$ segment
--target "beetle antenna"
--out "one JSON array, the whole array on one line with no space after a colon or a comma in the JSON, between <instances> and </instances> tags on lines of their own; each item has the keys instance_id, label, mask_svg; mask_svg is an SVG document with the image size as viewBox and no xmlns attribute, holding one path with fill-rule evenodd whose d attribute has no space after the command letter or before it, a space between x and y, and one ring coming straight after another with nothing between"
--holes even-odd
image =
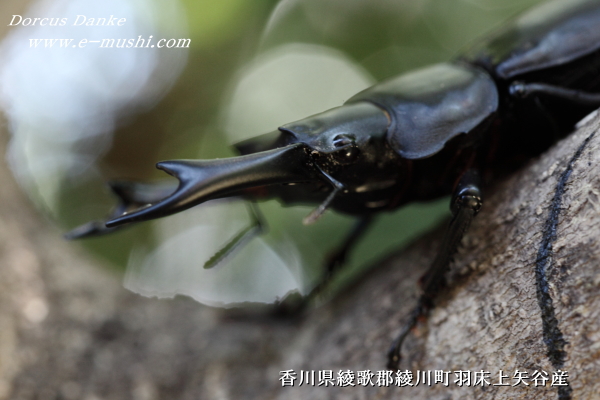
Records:
<instances>
[{"instance_id":1,"label":"beetle antenna","mask_svg":"<svg viewBox=\"0 0 600 400\"><path fill-rule=\"evenodd\" d=\"M303 225L310 225L316 222L323 214L329 206L334 198L340 191L342 189L336 188L334 189L325 200L325 201L307 215L303 220Z\"/></svg>"},{"instance_id":2,"label":"beetle antenna","mask_svg":"<svg viewBox=\"0 0 600 400\"><path fill-rule=\"evenodd\" d=\"M333 190L332 191L323 202L303 219L303 225L310 225L316 222L323 214L330 205L333 200L337 194L341 191L345 190L344 185L340 182L336 180L324 171L317 165L316 166L317 168L323 175L333 186Z\"/></svg>"}]
</instances>

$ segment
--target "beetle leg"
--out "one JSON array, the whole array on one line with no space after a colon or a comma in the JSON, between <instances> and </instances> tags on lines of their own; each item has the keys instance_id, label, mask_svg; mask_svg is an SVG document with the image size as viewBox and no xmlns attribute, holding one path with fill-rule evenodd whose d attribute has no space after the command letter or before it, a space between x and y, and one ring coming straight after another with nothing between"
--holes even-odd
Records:
<instances>
[{"instance_id":1,"label":"beetle leg","mask_svg":"<svg viewBox=\"0 0 600 400\"><path fill-rule=\"evenodd\" d=\"M402 329L401 332L393 342L388 354L388 369L397 370L401 359L401 345L411 329L415 327L420 317L426 316L433 306L433 302L444 280L444 276L461 241L472 220L481 208L482 202L481 191L479 187L479 174L473 170L469 170L463 175L456 188L451 201L451 208L453 216L443 239L442 246L430 268L423 278L422 292L417 305L411 314L409 320Z\"/></svg>"},{"instance_id":2,"label":"beetle leg","mask_svg":"<svg viewBox=\"0 0 600 400\"><path fill-rule=\"evenodd\" d=\"M560 131L556 119L548 110L541 101L539 97L535 97L533 100L536 107L541 116L545 119L548 124L548 130L552 132L548 135L553 139L554 143L560 139Z\"/></svg>"},{"instance_id":3,"label":"beetle leg","mask_svg":"<svg viewBox=\"0 0 600 400\"><path fill-rule=\"evenodd\" d=\"M204 269L210 269L216 266L228 257L240 249L252 239L265 232L267 226L263 215L258 206L254 203L250 202L247 205L250 216L252 220L250 225L242 230L236 235L221 249L204 264Z\"/></svg>"},{"instance_id":4,"label":"beetle leg","mask_svg":"<svg viewBox=\"0 0 600 400\"><path fill-rule=\"evenodd\" d=\"M326 260L326 273L321 282L313 289L309 295L310 298L314 298L323 292L323 289L327 286L338 271L343 267L350 252L354 247L357 242L366 232L374 219L372 215L368 215L358 219L340 246L330 253Z\"/></svg>"},{"instance_id":5,"label":"beetle leg","mask_svg":"<svg viewBox=\"0 0 600 400\"><path fill-rule=\"evenodd\" d=\"M277 304L275 312L276 315L286 316L296 314L302 310L308 305L321 296L336 274L341 270L354 246L363 236L371 225L374 219L373 215L368 215L358 218L355 223L340 245L326 258L325 267L325 274L319 283L305 296L301 299L297 297L287 298L282 302Z\"/></svg>"},{"instance_id":6,"label":"beetle leg","mask_svg":"<svg viewBox=\"0 0 600 400\"><path fill-rule=\"evenodd\" d=\"M509 88L509 92L513 97L525 98L531 95L540 94L561 98L581 104L593 106L600 106L600 93L591 93L543 83L527 83L520 81L514 81Z\"/></svg>"}]
</instances>

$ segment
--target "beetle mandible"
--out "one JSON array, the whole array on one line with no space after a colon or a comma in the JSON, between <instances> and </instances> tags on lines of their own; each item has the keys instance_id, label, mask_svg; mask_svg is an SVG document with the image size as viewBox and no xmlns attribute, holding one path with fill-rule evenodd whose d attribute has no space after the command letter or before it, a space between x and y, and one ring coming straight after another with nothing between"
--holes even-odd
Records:
<instances>
[{"instance_id":1,"label":"beetle mandible","mask_svg":"<svg viewBox=\"0 0 600 400\"><path fill-rule=\"evenodd\" d=\"M238 157L215 160L181 160L160 162L156 166L179 180L178 187L122 182L110 185L121 201L105 223L93 222L75 229L67 236L74 238L106 233L126 224L154 219L180 212L209 200L230 197L241 197L251 201L276 198L286 205L313 204L318 206L304 221L313 223L328 208L356 216L358 223L327 266L323 280L308 297L317 294L340 267L349 250L377 213L395 209L410 202L428 200L451 194L452 218L438 255L423 281L421 296L409 322L394 342L388 355L388 368L397 369L403 340L420 317L428 313L459 243L482 204L482 187L492 180L515 169L570 132L576 122L600 105L600 2L593 0L566 1L558 0L533 9L514 20L501 30L451 62L438 64L384 81L353 96L341 106L283 126L275 131L237 144Z\"/></svg>"}]
</instances>

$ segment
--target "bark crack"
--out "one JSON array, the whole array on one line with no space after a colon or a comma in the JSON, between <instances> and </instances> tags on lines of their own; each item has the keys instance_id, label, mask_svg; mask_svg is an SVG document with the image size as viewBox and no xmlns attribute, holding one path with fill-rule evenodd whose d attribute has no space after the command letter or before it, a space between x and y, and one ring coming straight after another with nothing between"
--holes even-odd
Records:
<instances>
[{"instance_id":1,"label":"bark crack","mask_svg":"<svg viewBox=\"0 0 600 400\"><path fill-rule=\"evenodd\" d=\"M543 335L543 340L547 349L547 355L554 368L559 369L563 368L566 356L566 352L564 348L567 343L559 326L552 298L549 291L549 281L547 273L553 266L553 245L557 238L557 231L563 196L566 190L566 185L571 175L574 163L579 159L583 151L595 134L595 131L584 140L568 163L556 186L548 217L545 222L542 240L537 255L535 269L537 290L536 288L537 297L541 312ZM570 386L559 386L558 395L559 400L570 400L572 391Z\"/></svg>"}]
</instances>

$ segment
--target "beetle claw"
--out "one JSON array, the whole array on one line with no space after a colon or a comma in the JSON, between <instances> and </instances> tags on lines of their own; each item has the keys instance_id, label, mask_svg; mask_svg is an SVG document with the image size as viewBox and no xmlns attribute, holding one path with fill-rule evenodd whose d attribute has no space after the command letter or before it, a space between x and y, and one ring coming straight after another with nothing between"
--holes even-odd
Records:
<instances>
[{"instance_id":1,"label":"beetle claw","mask_svg":"<svg viewBox=\"0 0 600 400\"><path fill-rule=\"evenodd\" d=\"M255 187L281 183L316 181L322 181L322 177L317 174L307 166L307 155L302 144L292 144L287 146L244 156L213 160L180 160L159 162L156 167L179 179L179 185L175 191L167 197L145 208L122 214L106 223L106 227L114 227L132 222L144 221L166 216L182 211L209 200L240 195L244 190Z\"/></svg>"},{"instance_id":2,"label":"beetle claw","mask_svg":"<svg viewBox=\"0 0 600 400\"><path fill-rule=\"evenodd\" d=\"M163 161L156 164L156 168L162 170L181 181L185 181L189 179L189 175L192 173L197 173L193 166L193 161L189 161L187 162L183 160L172 160L168 161Z\"/></svg>"},{"instance_id":3,"label":"beetle claw","mask_svg":"<svg viewBox=\"0 0 600 400\"><path fill-rule=\"evenodd\" d=\"M63 235L66 240L73 240L85 238L98 236L113 232L119 228L107 228L103 221L92 221L85 224L79 226Z\"/></svg>"},{"instance_id":4,"label":"beetle claw","mask_svg":"<svg viewBox=\"0 0 600 400\"><path fill-rule=\"evenodd\" d=\"M124 214L127 210L138 209L150 203L156 202L174 192L176 186L170 181L151 184L129 181L112 181L107 184L118 200L117 204L107 218L108 219L116 218ZM68 232L63 236L68 240L72 240L91 237L95 237L114 232L119 229L112 227L105 227L105 221L95 220L79 226Z\"/></svg>"}]
</instances>

